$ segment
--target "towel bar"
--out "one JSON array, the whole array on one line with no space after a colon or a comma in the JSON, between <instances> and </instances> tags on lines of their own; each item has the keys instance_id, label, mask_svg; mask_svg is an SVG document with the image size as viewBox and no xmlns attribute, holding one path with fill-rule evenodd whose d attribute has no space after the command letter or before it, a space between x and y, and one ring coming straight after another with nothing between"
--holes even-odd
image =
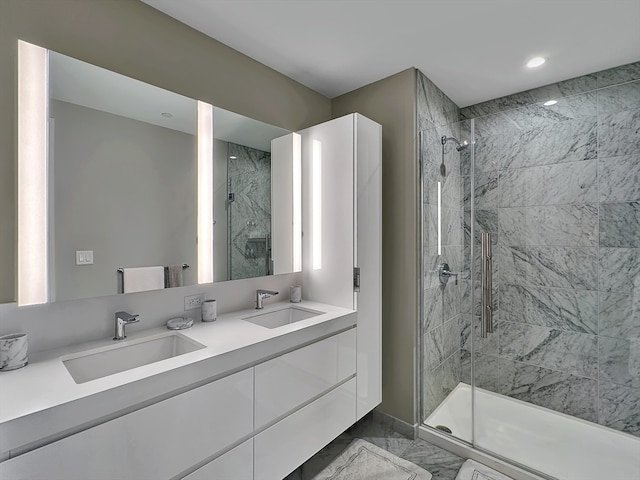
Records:
<instances>
[{"instance_id":1,"label":"towel bar","mask_svg":"<svg viewBox=\"0 0 640 480\"><path fill-rule=\"evenodd\" d=\"M117 267L117 272L122 273L124 273L124 268L122 267L118 268ZM185 262L182 266L183 269L189 268L191 267L187 264ZM167 268L166 266L165 268Z\"/></svg>"}]
</instances>

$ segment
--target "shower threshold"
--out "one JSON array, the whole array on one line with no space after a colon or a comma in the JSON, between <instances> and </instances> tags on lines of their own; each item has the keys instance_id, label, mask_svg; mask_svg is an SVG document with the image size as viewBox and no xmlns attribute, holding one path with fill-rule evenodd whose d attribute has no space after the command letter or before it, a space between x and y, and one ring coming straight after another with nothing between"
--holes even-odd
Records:
<instances>
[{"instance_id":1,"label":"shower threshold","mask_svg":"<svg viewBox=\"0 0 640 480\"><path fill-rule=\"evenodd\" d=\"M617 480L640 479L640 438L570 416L478 388L475 397L475 435L472 439L471 401L473 392L468 384L460 383L426 420L425 424L432 427L445 426L451 430L453 436L470 443L474 442L477 447L562 480Z\"/></svg>"}]
</instances>

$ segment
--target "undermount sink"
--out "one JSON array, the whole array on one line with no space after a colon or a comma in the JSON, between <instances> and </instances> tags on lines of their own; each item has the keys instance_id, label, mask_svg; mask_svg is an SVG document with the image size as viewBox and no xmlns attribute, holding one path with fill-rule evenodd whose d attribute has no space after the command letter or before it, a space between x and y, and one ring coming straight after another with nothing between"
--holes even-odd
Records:
<instances>
[{"instance_id":1,"label":"undermount sink","mask_svg":"<svg viewBox=\"0 0 640 480\"><path fill-rule=\"evenodd\" d=\"M325 312L316 311L293 306L289 306L282 309L259 313L242 318L242 320L267 328L271 329L283 326L323 314Z\"/></svg>"},{"instance_id":2,"label":"undermount sink","mask_svg":"<svg viewBox=\"0 0 640 480\"><path fill-rule=\"evenodd\" d=\"M63 359L63 363L77 384L83 383L110 375L153 363L205 348L205 346L186 337L176 332L149 339L142 339L130 342L125 342L73 355Z\"/></svg>"}]
</instances>

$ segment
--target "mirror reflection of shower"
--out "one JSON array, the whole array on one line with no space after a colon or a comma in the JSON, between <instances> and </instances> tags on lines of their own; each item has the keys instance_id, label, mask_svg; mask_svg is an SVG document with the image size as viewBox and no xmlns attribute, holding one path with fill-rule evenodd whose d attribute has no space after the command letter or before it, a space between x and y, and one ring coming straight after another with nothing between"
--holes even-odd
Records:
<instances>
[{"instance_id":1,"label":"mirror reflection of shower","mask_svg":"<svg viewBox=\"0 0 640 480\"><path fill-rule=\"evenodd\" d=\"M273 272L271 253L271 152L227 141L227 252L227 279L231 280L269 275Z\"/></svg>"},{"instance_id":2,"label":"mirror reflection of shower","mask_svg":"<svg viewBox=\"0 0 640 480\"><path fill-rule=\"evenodd\" d=\"M452 142L456 143L456 151L460 152L468 148L469 144L467 141L461 142L454 137L448 137L444 134L441 138L442 152L442 156L440 168L440 173L442 177L446 176L445 155L445 147L447 143Z\"/></svg>"}]
</instances>

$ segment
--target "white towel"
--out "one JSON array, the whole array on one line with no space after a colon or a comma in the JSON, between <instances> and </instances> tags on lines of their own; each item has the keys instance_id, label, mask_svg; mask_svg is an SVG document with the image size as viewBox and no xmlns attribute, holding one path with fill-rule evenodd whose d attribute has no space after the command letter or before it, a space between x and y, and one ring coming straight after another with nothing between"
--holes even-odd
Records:
<instances>
[{"instance_id":1,"label":"white towel","mask_svg":"<svg viewBox=\"0 0 640 480\"><path fill-rule=\"evenodd\" d=\"M165 278L163 266L153 266L149 267L139 267L123 268L123 287L124 293L128 293L152 290L160 289L164 289L164 282Z\"/></svg>"},{"instance_id":2,"label":"white towel","mask_svg":"<svg viewBox=\"0 0 640 480\"><path fill-rule=\"evenodd\" d=\"M513 479L491 468L470 459L467 459L460 469L456 477L456 480L513 480Z\"/></svg>"}]
</instances>

